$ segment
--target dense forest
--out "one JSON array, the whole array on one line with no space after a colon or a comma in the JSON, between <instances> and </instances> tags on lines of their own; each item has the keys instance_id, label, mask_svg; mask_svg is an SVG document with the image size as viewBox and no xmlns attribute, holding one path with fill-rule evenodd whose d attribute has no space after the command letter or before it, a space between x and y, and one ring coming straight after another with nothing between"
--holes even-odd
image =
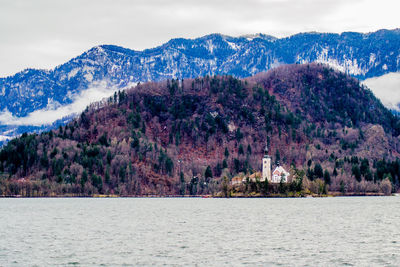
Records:
<instances>
[{"instance_id":1,"label":"dense forest","mask_svg":"<svg viewBox=\"0 0 400 267\"><path fill-rule=\"evenodd\" d=\"M38 134L24 134L5 145L0 152L0 196L91 196L97 194L112 194L124 196L163 195L223 195L325 194L331 192L364 194L381 192L387 194L399 189L400 181L399 139L400 129L399 119L383 106L368 89L360 85L358 80L319 64L283 66L255 76L240 80L229 76L218 76L140 84L128 90L115 93L113 97L90 106L78 117L66 125L55 130ZM232 187L230 180L236 176L246 177L261 170L261 161L265 145L269 146L274 165L279 163L291 172L290 183L275 185L249 181L239 186Z\"/></svg>"}]
</instances>

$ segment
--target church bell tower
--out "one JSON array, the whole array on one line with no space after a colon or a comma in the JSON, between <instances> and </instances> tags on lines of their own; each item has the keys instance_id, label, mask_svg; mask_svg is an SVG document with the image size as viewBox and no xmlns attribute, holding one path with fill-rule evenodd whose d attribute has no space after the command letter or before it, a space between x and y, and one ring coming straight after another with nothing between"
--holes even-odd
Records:
<instances>
[{"instance_id":1,"label":"church bell tower","mask_svg":"<svg viewBox=\"0 0 400 267\"><path fill-rule=\"evenodd\" d=\"M268 154L268 146L265 146L264 153L263 162L262 177L261 181L265 181L266 179L269 181L271 181L271 158Z\"/></svg>"}]
</instances>

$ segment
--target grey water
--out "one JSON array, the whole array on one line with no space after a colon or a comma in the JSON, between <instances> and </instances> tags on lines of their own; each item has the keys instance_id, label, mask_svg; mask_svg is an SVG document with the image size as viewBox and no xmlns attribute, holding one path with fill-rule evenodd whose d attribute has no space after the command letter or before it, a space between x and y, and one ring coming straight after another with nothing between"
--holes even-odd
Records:
<instances>
[{"instance_id":1,"label":"grey water","mask_svg":"<svg viewBox=\"0 0 400 267\"><path fill-rule=\"evenodd\" d=\"M46 198L0 199L0 266L148 266L152 265L185 266L238 266L242 265L259 266L400 266L400 197L350 197L346 198L280 199L212 199L190 198L121 198L111 199L89 198Z\"/></svg>"}]
</instances>

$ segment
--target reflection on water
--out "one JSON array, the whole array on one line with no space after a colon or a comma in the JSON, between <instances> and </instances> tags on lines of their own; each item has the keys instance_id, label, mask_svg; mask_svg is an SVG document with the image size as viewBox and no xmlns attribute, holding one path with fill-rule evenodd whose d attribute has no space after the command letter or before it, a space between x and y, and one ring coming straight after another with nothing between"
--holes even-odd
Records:
<instances>
[{"instance_id":1,"label":"reflection on water","mask_svg":"<svg viewBox=\"0 0 400 267\"><path fill-rule=\"evenodd\" d=\"M400 259L400 197L356 197L352 198L290 199L188 199L152 198L84 199L80 198L62 199L0 199L0 266L53 266L57 265L96 266L157 265L187 265L218 266L222 265L305 266L398 266Z\"/></svg>"}]
</instances>

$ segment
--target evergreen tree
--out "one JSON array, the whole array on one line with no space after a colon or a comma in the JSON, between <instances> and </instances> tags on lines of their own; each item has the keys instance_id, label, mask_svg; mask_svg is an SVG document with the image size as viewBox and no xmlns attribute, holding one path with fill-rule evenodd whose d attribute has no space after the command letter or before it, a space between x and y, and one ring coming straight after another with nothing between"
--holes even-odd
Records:
<instances>
[{"instance_id":1,"label":"evergreen tree","mask_svg":"<svg viewBox=\"0 0 400 267\"><path fill-rule=\"evenodd\" d=\"M207 179L208 178L212 178L213 177L211 167L209 166L208 165L205 171L205 178Z\"/></svg>"},{"instance_id":2,"label":"evergreen tree","mask_svg":"<svg viewBox=\"0 0 400 267\"><path fill-rule=\"evenodd\" d=\"M235 158L234 160L234 164L235 172L238 173L240 172L240 161L239 160Z\"/></svg>"},{"instance_id":3,"label":"evergreen tree","mask_svg":"<svg viewBox=\"0 0 400 267\"><path fill-rule=\"evenodd\" d=\"M247 150L247 154L250 155L252 154L252 150L250 144L248 144Z\"/></svg>"},{"instance_id":4,"label":"evergreen tree","mask_svg":"<svg viewBox=\"0 0 400 267\"><path fill-rule=\"evenodd\" d=\"M361 172L359 166L356 164L355 163L352 167L352 173L358 182L362 181L361 180Z\"/></svg>"},{"instance_id":5,"label":"evergreen tree","mask_svg":"<svg viewBox=\"0 0 400 267\"><path fill-rule=\"evenodd\" d=\"M275 155L275 164L278 165L276 164L280 163L280 153L278 149L277 148Z\"/></svg>"},{"instance_id":6,"label":"evergreen tree","mask_svg":"<svg viewBox=\"0 0 400 267\"><path fill-rule=\"evenodd\" d=\"M307 171L307 176L310 180L314 180L314 171L310 168L308 168Z\"/></svg>"},{"instance_id":7,"label":"evergreen tree","mask_svg":"<svg viewBox=\"0 0 400 267\"><path fill-rule=\"evenodd\" d=\"M330 175L327 169L326 171L325 169L324 174L324 180L326 184L331 184L331 180Z\"/></svg>"},{"instance_id":8,"label":"evergreen tree","mask_svg":"<svg viewBox=\"0 0 400 267\"><path fill-rule=\"evenodd\" d=\"M263 190L265 194L267 194L269 190L269 183L268 179L265 179L264 183L263 184Z\"/></svg>"},{"instance_id":9,"label":"evergreen tree","mask_svg":"<svg viewBox=\"0 0 400 267\"><path fill-rule=\"evenodd\" d=\"M239 147L238 151L239 155L243 155L244 154L244 150L242 144L240 144Z\"/></svg>"},{"instance_id":10,"label":"evergreen tree","mask_svg":"<svg viewBox=\"0 0 400 267\"><path fill-rule=\"evenodd\" d=\"M106 157L108 165L109 164L110 164L112 159L112 155L110 150L108 150L107 153Z\"/></svg>"},{"instance_id":11,"label":"evergreen tree","mask_svg":"<svg viewBox=\"0 0 400 267\"><path fill-rule=\"evenodd\" d=\"M100 193L102 191L102 187L103 185L101 177L94 174L93 173L91 180L92 178L92 185L97 188Z\"/></svg>"},{"instance_id":12,"label":"evergreen tree","mask_svg":"<svg viewBox=\"0 0 400 267\"><path fill-rule=\"evenodd\" d=\"M109 167L107 166L105 174L105 183L108 184L110 183L110 178Z\"/></svg>"},{"instance_id":13,"label":"evergreen tree","mask_svg":"<svg viewBox=\"0 0 400 267\"><path fill-rule=\"evenodd\" d=\"M222 166L223 168L227 168L228 167L226 159L224 159L223 162Z\"/></svg>"},{"instance_id":14,"label":"evergreen tree","mask_svg":"<svg viewBox=\"0 0 400 267\"><path fill-rule=\"evenodd\" d=\"M360 167L361 176L362 175L365 177L368 172L370 171L369 167L369 163L368 159L364 158L361 162Z\"/></svg>"},{"instance_id":15,"label":"evergreen tree","mask_svg":"<svg viewBox=\"0 0 400 267\"><path fill-rule=\"evenodd\" d=\"M142 122L142 126L141 131L144 135L146 132L146 126L144 122Z\"/></svg>"},{"instance_id":16,"label":"evergreen tree","mask_svg":"<svg viewBox=\"0 0 400 267\"><path fill-rule=\"evenodd\" d=\"M225 151L224 154L227 159L229 156L229 152L227 147L225 147Z\"/></svg>"},{"instance_id":17,"label":"evergreen tree","mask_svg":"<svg viewBox=\"0 0 400 267\"><path fill-rule=\"evenodd\" d=\"M320 164L318 162L316 165L315 163L314 170L314 175L318 178L322 178L324 174L323 175L323 170Z\"/></svg>"},{"instance_id":18,"label":"evergreen tree","mask_svg":"<svg viewBox=\"0 0 400 267\"><path fill-rule=\"evenodd\" d=\"M338 175L336 167L335 167L332 174L335 178L337 175Z\"/></svg>"},{"instance_id":19,"label":"evergreen tree","mask_svg":"<svg viewBox=\"0 0 400 267\"><path fill-rule=\"evenodd\" d=\"M171 175L172 173L173 167L173 163L172 161L168 156L165 161L165 168L168 174Z\"/></svg>"},{"instance_id":20,"label":"evergreen tree","mask_svg":"<svg viewBox=\"0 0 400 267\"><path fill-rule=\"evenodd\" d=\"M241 133L240 128L238 128L235 133L235 137L238 142L240 142L240 141L243 137L243 133Z\"/></svg>"},{"instance_id":21,"label":"evergreen tree","mask_svg":"<svg viewBox=\"0 0 400 267\"><path fill-rule=\"evenodd\" d=\"M310 167L311 167L312 163L312 161L310 158L307 162L307 166Z\"/></svg>"},{"instance_id":22,"label":"evergreen tree","mask_svg":"<svg viewBox=\"0 0 400 267\"><path fill-rule=\"evenodd\" d=\"M185 189L186 186L183 172L181 172L180 175L180 193L181 195L185 195L185 191L186 187Z\"/></svg>"},{"instance_id":23,"label":"evergreen tree","mask_svg":"<svg viewBox=\"0 0 400 267\"><path fill-rule=\"evenodd\" d=\"M365 179L368 181L372 181L373 179L374 178L372 173L371 170L368 170L366 174L365 175Z\"/></svg>"},{"instance_id":24,"label":"evergreen tree","mask_svg":"<svg viewBox=\"0 0 400 267\"><path fill-rule=\"evenodd\" d=\"M120 166L119 173L119 177L121 182L123 183L125 182L126 174L126 170L125 166L121 165L123 166Z\"/></svg>"},{"instance_id":25,"label":"evergreen tree","mask_svg":"<svg viewBox=\"0 0 400 267\"><path fill-rule=\"evenodd\" d=\"M86 171L87 170L83 170L82 175L80 182L82 188L83 188L88 179L88 175Z\"/></svg>"}]
</instances>

